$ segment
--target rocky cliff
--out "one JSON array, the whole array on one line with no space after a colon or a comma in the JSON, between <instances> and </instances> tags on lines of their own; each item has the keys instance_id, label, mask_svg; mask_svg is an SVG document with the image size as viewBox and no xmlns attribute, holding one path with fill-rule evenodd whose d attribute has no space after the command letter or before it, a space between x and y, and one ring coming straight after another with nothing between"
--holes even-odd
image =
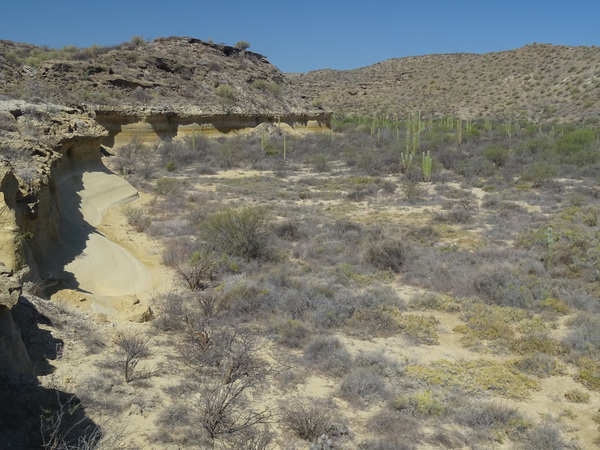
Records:
<instances>
[{"instance_id":1,"label":"rocky cliff","mask_svg":"<svg viewBox=\"0 0 600 450\"><path fill-rule=\"evenodd\" d=\"M78 246L69 230L74 226L87 226L82 217L72 217L83 198L76 193L82 189L84 174L89 170L109 172L102 163L102 153L135 138L147 142L197 134L220 135L253 128L264 123L277 123L280 128L296 133L329 129L330 115L321 109L308 107L280 71L259 54L189 38L161 38L149 43L129 44L106 48L52 50L14 42L0 41L0 215L0 370L15 373L31 371L31 365L9 311L18 302L22 281L35 282L50 279L66 282L57 267L68 265L76 255Z\"/></svg>"}]
</instances>

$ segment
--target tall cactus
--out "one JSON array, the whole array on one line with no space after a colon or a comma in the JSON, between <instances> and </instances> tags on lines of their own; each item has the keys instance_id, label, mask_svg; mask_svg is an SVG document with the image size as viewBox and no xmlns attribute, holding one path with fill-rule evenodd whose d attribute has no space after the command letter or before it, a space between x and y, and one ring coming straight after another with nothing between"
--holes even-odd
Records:
<instances>
[{"instance_id":1,"label":"tall cactus","mask_svg":"<svg viewBox=\"0 0 600 450\"><path fill-rule=\"evenodd\" d=\"M422 162L423 180L426 182L430 182L431 180L432 164L432 159L428 150L427 153L423 152L422 155Z\"/></svg>"},{"instance_id":2,"label":"tall cactus","mask_svg":"<svg viewBox=\"0 0 600 450\"><path fill-rule=\"evenodd\" d=\"M407 171L411 167L413 159L413 154L409 152L405 153L406 152L401 152L401 170L403 173Z\"/></svg>"},{"instance_id":3,"label":"tall cactus","mask_svg":"<svg viewBox=\"0 0 600 450\"><path fill-rule=\"evenodd\" d=\"M456 120L456 131L457 143L459 146L462 145L462 118L461 120L460 118Z\"/></svg>"}]
</instances>

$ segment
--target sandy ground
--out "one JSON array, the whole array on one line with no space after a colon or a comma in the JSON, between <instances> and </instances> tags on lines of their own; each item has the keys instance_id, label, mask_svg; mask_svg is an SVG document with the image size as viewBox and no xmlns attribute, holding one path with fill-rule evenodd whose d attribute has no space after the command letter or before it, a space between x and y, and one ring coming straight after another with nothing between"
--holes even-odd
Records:
<instances>
[{"instance_id":1,"label":"sandy ground","mask_svg":"<svg viewBox=\"0 0 600 450\"><path fill-rule=\"evenodd\" d=\"M125 297L125 307L142 300L147 300L155 290L159 289L167 283L167 276L160 262L160 252L156 244L143 235L132 230L127 224L121 210L122 205L133 202L143 203L135 189L125 180L98 164L79 173L75 173L61 182L59 190L76 190L76 201L61 204L63 219L61 233L63 238L59 248L62 255L57 255L57 261L71 260L61 269L68 274L72 274L76 291L82 294L77 296L77 301L86 301L86 306L94 312L115 315L123 310ZM73 293L69 290L56 293L56 298L73 301Z\"/></svg>"},{"instance_id":2,"label":"sandy ground","mask_svg":"<svg viewBox=\"0 0 600 450\"><path fill-rule=\"evenodd\" d=\"M140 196L124 179L100 169L83 173L83 188L78 188L79 205L75 204L66 217L75 231L89 227L79 237L86 240L84 250L65 267L77 280L80 290L58 293L82 310L105 314L111 318L101 326L108 337L120 330L149 331L148 324L128 322L127 316L134 308L148 303L153 293L169 290L172 277L161 263L159 245L144 234L133 231L122 212L121 205L132 201L138 207L150 201L150 197ZM583 389L569 374L541 380L541 390L534 392L526 401L513 401L497 398L498 402L517 407L530 419L538 421L545 417L562 418L562 428L568 437L576 438L583 448L594 448L597 426L591 419L600 403L600 394L592 393L590 402L586 404L568 403L563 394L571 389ZM486 358L505 361L506 356L489 354L482 355L464 347L460 341L461 335L452 330L462 322L457 313L426 312L439 320L440 346L414 345L401 335L384 338L359 339L342 335L337 336L351 354L367 351L385 351L386 356L399 361L408 361L426 364L442 359L453 361ZM150 443L149 434L158 432L155 418L166 400L160 390L174 381L173 374L167 373L149 379L145 388L140 391L128 386L123 386L125 410L119 417L98 417L99 424L116 420L125 426L128 439L136 445L146 448L161 448ZM367 431L368 416L383 405L375 404L366 409L354 408L334 395L338 388L336 380L312 373L292 390L300 394L325 398L334 396L334 401L352 425L356 443ZM57 364L57 370L53 377L64 383L84 384L94 371L94 361L103 359L105 355L79 357L74 354ZM158 367L172 364L168 355L163 354L165 348L157 337L153 342L153 360L145 363ZM407 299L423 293L420 289L396 284L395 288L402 297ZM266 404L290 393L273 385L263 400ZM249 176L249 171L236 170L218 175L232 177ZM279 448L293 448L283 444ZM150 404L154 407L139 407Z\"/></svg>"}]
</instances>

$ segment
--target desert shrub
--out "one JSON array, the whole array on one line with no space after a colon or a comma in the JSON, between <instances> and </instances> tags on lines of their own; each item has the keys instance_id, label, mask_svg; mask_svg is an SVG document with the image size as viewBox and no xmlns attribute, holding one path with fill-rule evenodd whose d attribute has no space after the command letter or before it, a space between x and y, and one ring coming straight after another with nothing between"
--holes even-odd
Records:
<instances>
[{"instance_id":1,"label":"desert shrub","mask_svg":"<svg viewBox=\"0 0 600 450\"><path fill-rule=\"evenodd\" d=\"M443 223L453 225L463 225L469 223L473 217L473 213L468 209L461 207L456 207L451 210L444 213L435 213L433 219L436 223Z\"/></svg>"},{"instance_id":2,"label":"desert shrub","mask_svg":"<svg viewBox=\"0 0 600 450\"><path fill-rule=\"evenodd\" d=\"M477 295L489 302L498 305L530 309L538 306L541 299L546 298L548 293L540 284L539 279L535 278L524 280L516 273L513 267L505 264L495 264L491 265L485 265L478 270L473 280L473 287Z\"/></svg>"},{"instance_id":3,"label":"desert shrub","mask_svg":"<svg viewBox=\"0 0 600 450\"><path fill-rule=\"evenodd\" d=\"M537 161L523 167L520 173L521 181L532 183L534 187L540 187L544 183L555 177L558 171L558 167L550 163L543 161Z\"/></svg>"},{"instance_id":4,"label":"desert shrub","mask_svg":"<svg viewBox=\"0 0 600 450\"><path fill-rule=\"evenodd\" d=\"M328 433L330 427L333 419L333 405L329 402L325 400L312 397L294 397L281 402L279 406L280 419L283 426L290 430L298 437L309 442L313 442L320 436Z\"/></svg>"},{"instance_id":5,"label":"desert shrub","mask_svg":"<svg viewBox=\"0 0 600 450\"><path fill-rule=\"evenodd\" d=\"M527 432L524 438L523 450L556 450L575 449L577 447L568 443L563 438L559 428L555 423L544 423L532 428Z\"/></svg>"},{"instance_id":6,"label":"desert shrub","mask_svg":"<svg viewBox=\"0 0 600 450\"><path fill-rule=\"evenodd\" d=\"M370 328L368 321L368 313L354 317L357 312L362 310L376 307L378 305L392 305L396 308L404 310L405 306L402 300L388 287L377 284L369 283L368 287L358 290L338 289L330 296L326 298L321 298L316 304L313 310L309 313L312 323L316 326L329 329L342 326L350 320L353 324L347 324L352 327L361 321L360 327ZM397 326L393 329L397 332Z\"/></svg>"},{"instance_id":7,"label":"desert shrub","mask_svg":"<svg viewBox=\"0 0 600 450\"><path fill-rule=\"evenodd\" d=\"M407 233L407 237L415 241L428 246L432 246L434 244L438 241L440 237L440 233L433 227L428 225L412 227Z\"/></svg>"},{"instance_id":8,"label":"desert shrub","mask_svg":"<svg viewBox=\"0 0 600 450\"><path fill-rule=\"evenodd\" d=\"M563 340L563 344L570 349L580 354L596 357L600 354L600 329L598 326L599 315L595 314L580 314L572 320L568 334Z\"/></svg>"},{"instance_id":9,"label":"desert shrub","mask_svg":"<svg viewBox=\"0 0 600 450\"><path fill-rule=\"evenodd\" d=\"M358 223L345 218L337 220L332 224L328 227L328 232L331 237L335 239L346 240L359 240L363 233L363 227Z\"/></svg>"},{"instance_id":10,"label":"desert shrub","mask_svg":"<svg viewBox=\"0 0 600 450\"><path fill-rule=\"evenodd\" d=\"M192 165L196 171L202 173L212 173L212 169L206 166L211 164L211 152L213 145L207 138L201 135L197 136L193 134L192 137L188 137L181 139L166 140L161 143L157 151L166 169L170 172L183 168L188 168Z\"/></svg>"},{"instance_id":11,"label":"desert shrub","mask_svg":"<svg viewBox=\"0 0 600 450\"><path fill-rule=\"evenodd\" d=\"M482 156L489 161L493 163L496 167L501 167L505 164L508 159L510 154L509 150L499 145L492 145L487 147L482 150Z\"/></svg>"},{"instance_id":12,"label":"desert shrub","mask_svg":"<svg viewBox=\"0 0 600 450\"><path fill-rule=\"evenodd\" d=\"M216 90L215 92L223 101L227 102L231 102L234 100L235 96L235 92L233 88L231 86L227 85L219 85Z\"/></svg>"},{"instance_id":13,"label":"desert shrub","mask_svg":"<svg viewBox=\"0 0 600 450\"><path fill-rule=\"evenodd\" d=\"M309 163L312 167L313 171L318 172L327 172L329 169L329 159L326 154L321 153L320 153L309 156Z\"/></svg>"},{"instance_id":14,"label":"desert shrub","mask_svg":"<svg viewBox=\"0 0 600 450\"><path fill-rule=\"evenodd\" d=\"M454 331L460 332L465 335L461 340L462 344L472 347L486 346L497 351L506 351L514 338L514 327L519 321L524 319L527 314L524 310L515 308L478 304L479 303L464 304L464 310L461 318L465 321L465 325L455 326Z\"/></svg>"},{"instance_id":15,"label":"desert shrub","mask_svg":"<svg viewBox=\"0 0 600 450\"><path fill-rule=\"evenodd\" d=\"M42 412L40 419L41 448L48 449L93 448L106 444L110 445L107 439L102 441L103 434L99 427L86 417L82 404L74 395L69 398L63 398L60 392L56 390L56 399L51 407L41 408ZM13 447L10 442L5 441L6 448ZM5 437L11 435L2 430ZM113 444L120 445L120 441Z\"/></svg>"},{"instance_id":16,"label":"desert shrub","mask_svg":"<svg viewBox=\"0 0 600 450\"><path fill-rule=\"evenodd\" d=\"M361 443L358 447L362 450L414 450L418 448L417 444L412 442L407 442L406 438L402 436L391 436L388 438L379 438L369 439Z\"/></svg>"},{"instance_id":17,"label":"desert shrub","mask_svg":"<svg viewBox=\"0 0 600 450\"><path fill-rule=\"evenodd\" d=\"M270 368L266 362L258 355L258 347L256 338L244 328L225 325L220 325L213 323L209 320L201 318L197 320L190 318L187 332L179 346L179 350L184 362L190 366L199 378L207 377L224 384L239 384L243 390L253 388L262 383ZM220 389L220 385L216 384L213 388Z\"/></svg>"},{"instance_id":18,"label":"desert shrub","mask_svg":"<svg viewBox=\"0 0 600 450\"><path fill-rule=\"evenodd\" d=\"M362 329L365 334L370 335L374 333L385 336L395 334L399 332L401 328L402 319L402 315L400 311L396 306L383 304L380 304L373 307L367 307L356 309L348 323L354 333Z\"/></svg>"},{"instance_id":19,"label":"desert shrub","mask_svg":"<svg viewBox=\"0 0 600 450\"><path fill-rule=\"evenodd\" d=\"M422 440L423 436L422 430L423 422L410 415L400 413L394 410L384 409L370 417L368 424L368 429L377 437L364 441L358 447L365 450L412 450L417 448L417 444Z\"/></svg>"},{"instance_id":20,"label":"desert shrub","mask_svg":"<svg viewBox=\"0 0 600 450\"><path fill-rule=\"evenodd\" d=\"M242 50L246 50L250 47L250 43L248 41L242 40L241 41L237 41L234 46L237 49Z\"/></svg>"},{"instance_id":21,"label":"desert shrub","mask_svg":"<svg viewBox=\"0 0 600 450\"><path fill-rule=\"evenodd\" d=\"M541 307L546 310L552 311L559 314L567 314L571 312L571 310L565 300L548 297L540 302Z\"/></svg>"},{"instance_id":22,"label":"desert shrub","mask_svg":"<svg viewBox=\"0 0 600 450\"><path fill-rule=\"evenodd\" d=\"M192 291L197 291L207 289L210 285L214 278L212 274L217 263L217 256L214 252L203 249L194 252L188 260L177 261L172 264L178 277L185 287Z\"/></svg>"},{"instance_id":23,"label":"desert shrub","mask_svg":"<svg viewBox=\"0 0 600 450\"><path fill-rule=\"evenodd\" d=\"M382 399L387 395L388 391L387 385L383 377L371 369L363 367L358 367L350 371L343 379L340 385L339 392L339 396L349 402L355 405L363 405L372 401Z\"/></svg>"},{"instance_id":24,"label":"desert shrub","mask_svg":"<svg viewBox=\"0 0 600 450\"><path fill-rule=\"evenodd\" d=\"M246 207L238 209L229 209L212 214L201 224L201 234L208 244L217 251L249 260L269 260L273 255L269 240L270 231L268 215L266 209L261 207Z\"/></svg>"},{"instance_id":25,"label":"desert shrub","mask_svg":"<svg viewBox=\"0 0 600 450\"><path fill-rule=\"evenodd\" d=\"M253 408L249 400L249 393L256 390L256 377L252 376L237 379L233 381L221 380L213 380L201 386L200 393L193 409L195 423L204 429L213 443L213 449L215 441L225 444L229 448L235 447L241 437L248 437L248 432L254 429L253 435L260 434L259 429L272 421L272 414L267 410Z\"/></svg>"},{"instance_id":26,"label":"desert shrub","mask_svg":"<svg viewBox=\"0 0 600 450\"><path fill-rule=\"evenodd\" d=\"M565 352L564 351L560 343L551 338L546 331L532 331L512 341L509 348L515 353L520 355L537 353L544 353L550 355L557 355Z\"/></svg>"},{"instance_id":27,"label":"desert shrub","mask_svg":"<svg viewBox=\"0 0 600 450\"><path fill-rule=\"evenodd\" d=\"M405 196L407 200L410 204L415 204L423 198L425 192L422 186L416 182L409 181L402 184L401 189Z\"/></svg>"},{"instance_id":28,"label":"desert shrub","mask_svg":"<svg viewBox=\"0 0 600 450\"><path fill-rule=\"evenodd\" d=\"M405 370L406 376L415 378L432 387L439 387L447 389L458 389L470 394L485 393L492 389L499 396L512 399L527 398L532 390L539 390L539 382L519 372L512 365L489 361L481 360L460 361L452 362L444 360L436 361L427 366L421 365L406 365Z\"/></svg>"},{"instance_id":29,"label":"desert shrub","mask_svg":"<svg viewBox=\"0 0 600 450\"><path fill-rule=\"evenodd\" d=\"M377 191L375 187L371 187L367 188L355 188L350 191L346 196L347 200L355 202L359 202L364 200L368 197L374 195Z\"/></svg>"},{"instance_id":30,"label":"desert shrub","mask_svg":"<svg viewBox=\"0 0 600 450\"><path fill-rule=\"evenodd\" d=\"M566 399L570 402L577 403L588 403L590 399L590 394L584 391L582 391L578 389L574 389L567 391L564 395Z\"/></svg>"},{"instance_id":31,"label":"desert shrub","mask_svg":"<svg viewBox=\"0 0 600 450\"><path fill-rule=\"evenodd\" d=\"M181 329L184 326L187 310L184 297L176 292L171 291L159 295L153 298L154 308L157 312L156 319L151 323L161 331L173 331Z\"/></svg>"},{"instance_id":32,"label":"desert shrub","mask_svg":"<svg viewBox=\"0 0 600 450\"><path fill-rule=\"evenodd\" d=\"M556 142L556 150L564 164L573 164L579 166L587 165L597 163L600 158L600 148L597 142L597 134L594 130L587 128L581 128L566 133L558 138Z\"/></svg>"},{"instance_id":33,"label":"desert shrub","mask_svg":"<svg viewBox=\"0 0 600 450\"><path fill-rule=\"evenodd\" d=\"M230 277L220 291L219 306L221 310L229 313L231 318L265 314L270 313L276 308L278 301L278 292L270 286L266 286L254 280L249 280L239 277Z\"/></svg>"},{"instance_id":34,"label":"desert shrub","mask_svg":"<svg viewBox=\"0 0 600 450\"><path fill-rule=\"evenodd\" d=\"M139 174L143 179L148 180L154 176L156 163L154 154L151 148L144 144L138 137L134 137L131 141L117 149L116 155L111 159L111 163L114 170L122 175Z\"/></svg>"},{"instance_id":35,"label":"desert shrub","mask_svg":"<svg viewBox=\"0 0 600 450\"><path fill-rule=\"evenodd\" d=\"M414 299L410 304L410 309L425 310L429 310L449 312L456 312L460 311L460 304L451 297L449 296L428 294Z\"/></svg>"},{"instance_id":36,"label":"desert shrub","mask_svg":"<svg viewBox=\"0 0 600 450\"><path fill-rule=\"evenodd\" d=\"M297 221L287 220L277 224L273 226L275 234L280 238L290 241L297 241L307 237L306 232L302 228L300 224Z\"/></svg>"},{"instance_id":37,"label":"desert shrub","mask_svg":"<svg viewBox=\"0 0 600 450\"><path fill-rule=\"evenodd\" d=\"M118 366L123 375L126 382L128 383L134 380L146 377L149 373L145 372L136 371L136 367L141 360L150 356L149 338L140 334L131 334L119 333L115 339L115 343L117 350Z\"/></svg>"},{"instance_id":38,"label":"desert shrub","mask_svg":"<svg viewBox=\"0 0 600 450\"><path fill-rule=\"evenodd\" d=\"M527 429L530 425L517 409L502 404L491 402L481 403L471 403L457 410L454 416L457 421L478 431L493 432L491 431L502 432L508 434L520 434Z\"/></svg>"},{"instance_id":39,"label":"desert shrub","mask_svg":"<svg viewBox=\"0 0 600 450\"><path fill-rule=\"evenodd\" d=\"M385 240L374 245L368 249L365 257L366 261L381 270L390 270L394 272L400 272L404 263L410 256L410 252L411 250L409 245L399 240Z\"/></svg>"},{"instance_id":40,"label":"desert shrub","mask_svg":"<svg viewBox=\"0 0 600 450\"><path fill-rule=\"evenodd\" d=\"M162 177L156 181L156 186L155 190L158 195L164 196L168 196L177 195L180 191L182 187L180 182L176 178L166 177Z\"/></svg>"},{"instance_id":41,"label":"desert shrub","mask_svg":"<svg viewBox=\"0 0 600 450\"><path fill-rule=\"evenodd\" d=\"M575 360L578 367L578 373L576 379L585 386L592 390L600 391L600 362L594 359L587 357L581 357Z\"/></svg>"},{"instance_id":42,"label":"desert shrub","mask_svg":"<svg viewBox=\"0 0 600 450\"><path fill-rule=\"evenodd\" d=\"M151 223L151 219L145 212L142 208L135 207L125 205L127 206L122 207L122 211L127 219L128 224L132 226L136 231L141 232L145 231L149 227Z\"/></svg>"},{"instance_id":43,"label":"desert shrub","mask_svg":"<svg viewBox=\"0 0 600 450\"><path fill-rule=\"evenodd\" d=\"M409 314L403 314L398 326L402 332L415 342L420 344L435 345L439 344L439 337L437 333L437 325L439 325L439 320L432 316L428 316Z\"/></svg>"},{"instance_id":44,"label":"desert shrub","mask_svg":"<svg viewBox=\"0 0 600 450\"><path fill-rule=\"evenodd\" d=\"M398 412L415 416L422 416L426 417L431 416L439 416L445 413L447 409L443 402L436 397L431 390L427 390L408 395L399 395L393 400L392 405Z\"/></svg>"},{"instance_id":45,"label":"desert shrub","mask_svg":"<svg viewBox=\"0 0 600 450\"><path fill-rule=\"evenodd\" d=\"M516 362L516 367L522 372L542 378L550 377L562 370L561 366L555 357L539 352L535 352L526 356L525 356Z\"/></svg>"},{"instance_id":46,"label":"desert shrub","mask_svg":"<svg viewBox=\"0 0 600 450\"><path fill-rule=\"evenodd\" d=\"M396 376L402 373L402 366L395 361L386 357L382 350L376 351L367 351L369 352L360 351L356 356L354 362L354 367L364 368L368 369L382 376Z\"/></svg>"},{"instance_id":47,"label":"desert shrub","mask_svg":"<svg viewBox=\"0 0 600 450\"><path fill-rule=\"evenodd\" d=\"M352 363L352 358L343 345L336 337L330 336L317 336L309 341L304 351L304 358L307 362L316 367L320 370L339 376L347 372Z\"/></svg>"},{"instance_id":48,"label":"desert shrub","mask_svg":"<svg viewBox=\"0 0 600 450\"><path fill-rule=\"evenodd\" d=\"M276 333L277 341L288 347L299 348L307 341L311 334L311 330L301 321L293 319L280 319L270 327Z\"/></svg>"}]
</instances>

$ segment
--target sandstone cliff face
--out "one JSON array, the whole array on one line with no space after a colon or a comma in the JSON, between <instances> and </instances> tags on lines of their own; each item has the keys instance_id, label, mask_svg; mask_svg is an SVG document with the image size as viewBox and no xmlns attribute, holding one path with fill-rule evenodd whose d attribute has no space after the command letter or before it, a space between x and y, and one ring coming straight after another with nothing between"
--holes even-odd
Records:
<instances>
[{"instance_id":1,"label":"sandstone cliff face","mask_svg":"<svg viewBox=\"0 0 600 450\"><path fill-rule=\"evenodd\" d=\"M20 277L23 273L14 273L21 264L18 237L19 229L17 225L17 215L15 211L15 202L18 191L18 182L11 171L4 162L0 169L0 302L0 372L21 374L30 373L32 369L30 360L21 338L20 332L14 323L10 311L17 303L21 292L21 282Z\"/></svg>"}]
</instances>

